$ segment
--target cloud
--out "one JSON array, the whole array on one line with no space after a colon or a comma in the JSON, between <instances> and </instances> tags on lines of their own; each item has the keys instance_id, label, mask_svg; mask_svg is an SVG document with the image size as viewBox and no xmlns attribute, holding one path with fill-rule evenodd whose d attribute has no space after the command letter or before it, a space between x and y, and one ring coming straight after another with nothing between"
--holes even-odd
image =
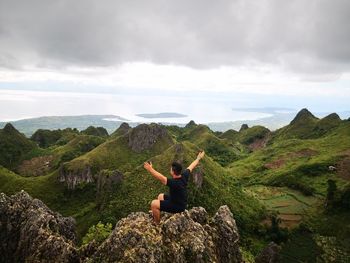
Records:
<instances>
[{"instance_id":1,"label":"cloud","mask_svg":"<svg viewBox=\"0 0 350 263\"><path fill-rule=\"evenodd\" d=\"M85 0L68 1L40 0L25 1L15 0L0 0L0 67L7 69L22 69L27 67L63 69L70 67L114 67L125 63L145 61L157 64L181 65L199 69L217 68L221 66L240 67L258 67L262 65L276 66L285 71L297 73L305 79L326 80L337 78L344 72L348 72L350 64L350 2L346 0L325 1L327 0L294 1L266 0L259 1L227 0L210 1L206 0L186 0L171 1L157 0L141 1L131 0L127 1L105 0L101 1Z\"/></svg>"}]
</instances>

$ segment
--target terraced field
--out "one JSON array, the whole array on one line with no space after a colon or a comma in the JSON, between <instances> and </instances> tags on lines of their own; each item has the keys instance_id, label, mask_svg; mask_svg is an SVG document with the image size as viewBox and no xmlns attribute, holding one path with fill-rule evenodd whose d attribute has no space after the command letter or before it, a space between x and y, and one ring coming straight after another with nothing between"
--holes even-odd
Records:
<instances>
[{"instance_id":1,"label":"terraced field","mask_svg":"<svg viewBox=\"0 0 350 263\"><path fill-rule=\"evenodd\" d=\"M301 192L284 187L277 187L258 185L254 185L245 188L245 192L259 200L270 212L276 212L281 220L280 226L283 227L292 228L298 225L302 220L304 215L308 214L310 210L322 204L322 199L317 196L304 196ZM265 220L261 223L270 224L269 220Z\"/></svg>"}]
</instances>

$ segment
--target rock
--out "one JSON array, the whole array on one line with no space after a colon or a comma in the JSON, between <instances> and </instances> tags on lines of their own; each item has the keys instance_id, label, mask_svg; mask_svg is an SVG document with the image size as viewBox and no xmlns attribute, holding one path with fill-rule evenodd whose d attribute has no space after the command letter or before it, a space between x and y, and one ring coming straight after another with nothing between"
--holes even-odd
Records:
<instances>
[{"instance_id":1,"label":"rock","mask_svg":"<svg viewBox=\"0 0 350 263\"><path fill-rule=\"evenodd\" d=\"M209 221L208 215L206 211L203 207L195 207L188 211L188 212L191 219L196 222L201 224L202 225L207 224Z\"/></svg>"},{"instance_id":2,"label":"rock","mask_svg":"<svg viewBox=\"0 0 350 263\"><path fill-rule=\"evenodd\" d=\"M239 132L241 132L248 129L249 128L247 124L242 124L240 129Z\"/></svg>"},{"instance_id":3,"label":"rock","mask_svg":"<svg viewBox=\"0 0 350 263\"><path fill-rule=\"evenodd\" d=\"M155 227L149 215L141 212L131 214L127 217L120 220L116 225L111 235L107 238L90 258L87 258L85 262L161 262L163 257L162 252L162 240L159 227Z\"/></svg>"},{"instance_id":4,"label":"rock","mask_svg":"<svg viewBox=\"0 0 350 263\"><path fill-rule=\"evenodd\" d=\"M275 263L279 262L279 255L280 247L276 244L274 242L270 242L268 246L264 248L262 252L255 258L255 262L258 263Z\"/></svg>"},{"instance_id":5,"label":"rock","mask_svg":"<svg viewBox=\"0 0 350 263\"><path fill-rule=\"evenodd\" d=\"M219 208L213 219L214 227L214 238L219 262L242 262L242 257L239 248L238 244L239 238L238 230L234 219L232 214L228 206L224 205Z\"/></svg>"},{"instance_id":6,"label":"rock","mask_svg":"<svg viewBox=\"0 0 350 263\"><path fill-rule=\"evenodd\" d=\"M174 145L174 150L175 154L174 157L174 161L176 161L180 163L181 164L183 164L184 158L184 154L185 150L184 149L184 145L182 143L178 143Z\"/></svg>"},{"instance_id":7,"label":"rock","mask_svg":"<svg viewBox=\"0 0 350 263\"><path fill-rule=\"evenodd\" d=\"M237 241L239 237L235 223L231 213L227 206L222 206L219 210L214 219L213 224L208 224L208 215L204 208L200 207L196 207L181 213L173 214L163 213L160 225L154 225L151 216L141 212L133 213L119 221L112 233L91 257L85 259L86 261L99 262L226 262L242 262L242 258L240 252ZM218 243L223 247L217 248Z\"/></svg>"},{"instance_id":8,"label":"rock","mask_svg":"<svg viewBox=\"0 0 350 263\"><path fill-rule=\"evenodd\" d=\"M0 253L1 257L0 261L5 262L78 262L79 258L75 243L76 238L75 229L75 222L73 218L69 217L63 217L59 214L51 211L46 205L39 200L31 198L26 192L22 191L10 197L0 192Z\"/></svg>"},{"instance_id":9,"label":"rock","mask_svg":"<svg viewBox=\"0 0 350 263\"><path fill-rule=\"evenodd\" d=\"M172 139L168 132L166 128L157 124L154 123L150 124L141 124L134 128L129 132L125 135L128 141L128 146L135 152L140 153L145 150L150 149L155 144L159 141L164 140L169 143L172 143Z\"/></svg>"},{"instance_id":10,"label":"rock","mask_svg":"<svg viewBox=\"0 0 350 263\"><path fill-rule=\"evenodd\" d=\"M94 182L94 178L92 173L91 168L88 164L81 170L67 170L64 164L62 164L59 169L59 174L58 178L59 182L65 182L67 186L68 189L75 189L77 184L85 183L89 183Z\"/></svg>"},{"instance_id":11,"label":"rock","mask_svg":"<svg viewBox=\"0 0 350 263\"><path fill-rule=\"evenodd\" d=\"M117 170L102 170L98 173L97 177L96 194L96 198L97 208L102 209L106 203L107 199L108 201L108 196L110 195L115 184L118 184L123 180L124 174Z\"/></svg>"},{"instance_id":12,"label":"rock","mask_svg":"<svg viewBox=\"0 0 350 263\"><path fill-rule=\"evenodd\" d=\"M31 198L28 194L23 191L10 197L0 193L0 251L3 261L8 262L143 262L170 262L174 263L195 262L243 262L238 244L239 236L236 224L228 207L221 206L211 221L203 207L196 207L177 214L162 213L161 224L155 225L150 215L142 212L132 213L118 222L109 237L99 246L93 241L79 248L75 244L75 226L73 218L65 218L60 215L49 210L40 200Z\"/></svg>"}]
</instances>

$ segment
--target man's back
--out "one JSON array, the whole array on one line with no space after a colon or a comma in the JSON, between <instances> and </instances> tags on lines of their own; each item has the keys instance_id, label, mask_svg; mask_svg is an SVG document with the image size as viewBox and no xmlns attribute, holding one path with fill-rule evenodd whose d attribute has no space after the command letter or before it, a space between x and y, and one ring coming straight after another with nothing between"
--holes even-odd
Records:
<instances>
[{"instance_id":1,"label":"man's back","mask_svg":"<svg viewBox=\"0 0 350 263\"><path fill-rule=\"evenodd\" d=\"M190 175L190 171L191 170L187 169L182 173L180 178L172 178L167 180L167 185L169 188L170 201L180 207L184 207L182 208L185 209L187 204L187 185L188 179Z\"/></svg>"}]
</instances>

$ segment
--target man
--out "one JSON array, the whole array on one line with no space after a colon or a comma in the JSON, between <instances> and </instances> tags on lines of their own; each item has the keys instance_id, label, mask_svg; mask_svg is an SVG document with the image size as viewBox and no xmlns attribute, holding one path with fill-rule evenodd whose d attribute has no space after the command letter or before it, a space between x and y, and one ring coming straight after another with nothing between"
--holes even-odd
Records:
<instances>
[{"instance_id":1,"label":"man","mask_svg":"<svg viewBox=\"0 0 350 263\"><path fill-rule=\"evenodd\" d=\"M189 176L192 171L198 164L200 160L204 157L205 153L204 151L200 151L197 157L183 173L182 170L182 166L177 162L173 162L170 169L170 173L173 178L168 178L157 171L153 168L151 162L144 162L144 168L163 184L169 186L169 194L164 194L162 193L158 195L158 199L153 200L151 204L151 209L153 214L153 218L156 224L159 224L160 220L160 211L164 211L172 213L177 213L182 212L186 209L187 203L187 189L186 189Z\"/></svg>"}]
</instances>

